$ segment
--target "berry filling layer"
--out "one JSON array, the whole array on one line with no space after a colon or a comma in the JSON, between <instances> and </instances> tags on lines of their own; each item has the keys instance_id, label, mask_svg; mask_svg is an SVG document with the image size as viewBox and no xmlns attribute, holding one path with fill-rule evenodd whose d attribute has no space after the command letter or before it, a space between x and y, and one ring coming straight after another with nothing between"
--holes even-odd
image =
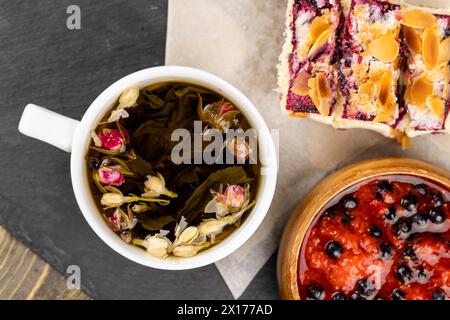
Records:
<instances>
[{"instance_id":1,"label":"berry filling layer","mask_svg":"<svg viewBox=\"0 0 450 320\"><path fill-rule=\"evenodd\" d=\"M293 112L319 113L324 116L331 115L337 99L337 77L335 65L337 60L336 41L337 29L341 20L341 11L337 1L311 0L296 0L292 9L293 19L290 26L292 34L292 51L289 56L289 70L290 78L286 109Z\"/></svg>"},{"instance_id":2,"label":"berry filling layer","mask_svg":"<svg viewBox=\"0 0 450 320\"><path fill-rule=\"evenodd\" d=\"M406 176L390 176L385 178L358 185L353 190L340 196L325 210L318 217L308 231L302 244L299 261L299 292L302 299L333 299L338 300L399 299L450 299L450 193L439 186L419 178Z\"/></svg>"}]
</instances>

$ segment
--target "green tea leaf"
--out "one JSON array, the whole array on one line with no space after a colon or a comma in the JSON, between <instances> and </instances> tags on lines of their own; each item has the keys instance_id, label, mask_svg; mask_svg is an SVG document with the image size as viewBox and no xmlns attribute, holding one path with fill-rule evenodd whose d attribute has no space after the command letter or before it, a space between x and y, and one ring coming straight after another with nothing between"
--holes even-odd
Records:
<instances>
[{"instance_id":1,"label":"green tea leaf","mask_svg":"<svg viewBox=\"0 0 450 320\"><path fill-rule=\"evenodd\" d=\"M140 95L138 99L138 104L144 104L152 108L153 109L160 109L164 107L164 103L166 103L161 98L154 94L150 91L144 89L140 91Z\"/></svg>"},{"instance_id":2,"label":"green tea leaf","mask_svg":"<svg viewBox=\"0 0 450 320\"><path fill-rule=\"evenodd\" d=\"M136 177L137 178L141 178L139 179L145 180L147 175L150 175L154 173L152 169L152 165L147 161L143 159L138 155L137 154L136 159L127 161L126 163L128 167L130 172L133 172Z\"/></svg>"},{"instance_id":3,"label":"green tea leaf","mask_svg":"<svg viewBox=\"0 0 450 320\"><path fill-rule=\"evenodd\" d=\"M189 129L193 128L193 122L197 119L196 108L198 100L202 98L194 94L190 94L184 96L179 102L178 106L171 115L168 126L173 130L179 128L185 128Z\"/></svg>"},{"instance_id":4,"label":"green tea leaf","mask_svg":"<svg viewBox=\"0 0 450 320\"><path fill-rule=\"evenodd\" d=\"M173 184L177 186L188 185L190 185L189 184L198 186L199 184L200 179L202 171L202 169L198 167L192 166L188 166L188 167L179 172L173 179Z\"/></svg>"},{"instance_id":5,"label":"green tea leaf","mask_svg":"<svg viewBox=\"0 0 450 320\"><path fill-rule=\"evenodd\" d=\"M162 229L168 224L175 221L173 217L169 215L165 215L165 216L154 217L148 216L143 218L141 225L146 229L150 231L157 231Z\"/></svg>"},{"instance_id":6,"label":"green tea leaf","mask_svg":"<svg viewBox=\"0 0 450 320\"><path fill-rule=\"evenodd\" d=\"M100 153L112 156L116 156L121 154L120 150L116 150L112 151L113 150L108 150L93 146L90 146L90 149L92 149Z\"/></svg>"},{"instance_id":7,"label":"green tea leaf","mask_svg":"<svg viewBox=\"0 0 450 320\"><path fill-rule=\"evenodd\" d=\"M171 140L172 131L179 128L185 128L189 130L193 129L194 121L197 117L195 110L198 100L198 95L194 93L190 93L183 96L178 103L171 102L165 103L164 107L153 114L152 118L140 125L133 134L133 140L142 157L149 161L159 161L162 159L169 159L173 147L177 142Z\"/></svg>"},{"instance_id":8,"label":"green tea leaf","mask_svg":"<svg viewBox=\"0 0 450 320\"><path fill-rule=\"evenodd\" d=\"M200 88L201 87L189 86L183 86L185 87L178 88L174 88L174 89L172 92L175 97L175 98L180 99L186 95L186 94L191 93L195 95L200 94L198 95L203 95L212 94L212 92L206 89Z\"/></svg>"}]
</instances>

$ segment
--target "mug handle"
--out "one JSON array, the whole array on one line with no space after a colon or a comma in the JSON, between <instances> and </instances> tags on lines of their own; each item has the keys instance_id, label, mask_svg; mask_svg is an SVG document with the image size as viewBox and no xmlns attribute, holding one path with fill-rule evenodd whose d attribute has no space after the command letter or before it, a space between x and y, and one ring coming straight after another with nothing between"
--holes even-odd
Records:
<instances>
[{"instance_id":1,"label":"mug handle","mask_svg":"<svg viewBox=\"0 0 450 320\"><path fill-rule=\"evenodd\" d=\"M74 133L80 121L64 116L39 106L32 104L28 104L24 110L19 123L18 130L23 134L45 142L55 146L67 152L71 152Z\"/></svg>"}]
</instances>

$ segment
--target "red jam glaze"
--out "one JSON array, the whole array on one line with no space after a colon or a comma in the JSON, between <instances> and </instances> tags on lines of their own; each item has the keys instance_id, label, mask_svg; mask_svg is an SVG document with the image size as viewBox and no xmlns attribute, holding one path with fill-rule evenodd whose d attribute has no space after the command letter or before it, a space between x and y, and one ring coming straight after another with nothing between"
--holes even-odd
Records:
<instances>
[{"instance_id":1,"label":"red jam glaze","mask_svg":"<svg viewBox=\"0 0 450 320\"><path fill-rule=\"evenodd\" d=\"M450 295L450 198L449 191L419 178L406 176L391 176L378 180L359 185L344 195L320 214L308 231L302 245L299 261L299 292L302 299L449 299Z\"/></svg>"}]
</instances>

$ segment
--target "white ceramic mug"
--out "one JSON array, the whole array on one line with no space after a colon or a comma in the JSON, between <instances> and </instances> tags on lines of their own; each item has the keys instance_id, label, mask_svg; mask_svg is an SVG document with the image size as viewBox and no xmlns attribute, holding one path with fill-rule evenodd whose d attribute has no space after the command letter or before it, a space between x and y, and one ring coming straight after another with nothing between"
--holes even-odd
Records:
<instances>
[{"instance_id":1,"label":"white ceramic mug","mask_svg":"<svg viewBox=\"0 0 450 320\"><path fill-rule=\"evenodd\" d=\"M31 104L26 106L19 124L19 131L24 134L49 143L63 150L71 153L71 172L72 184L77 202L87 222L99 237L114 250L129 259L143 265L160 269L175 270L190 269L213 263L229 255L245 243L258 228L269 209L275 189L277 173L277 161L275 147L268 129L262 117L250 100L234 87L225 81L209 73L193 68L173 66L164 66L142 70L129 75L121 79L102 92L90 106L80 121L63 116L41 107ZM90 188L85 157L91 140L90 134L101 120L112 107L122 92L131 86L144 87L161 82L185 82L199 85L221 94L227 98L239 108L249 121L251 126L258 130L259 159L262 165L261 170L264 174L260 177L259 188L256 198L256 205L239 228L219 244L205 250L193 257L187 258L170 257L163 260L152 257L143 249L126 243L107 226L95 203Z\"/></svg>"}]
</instances>

